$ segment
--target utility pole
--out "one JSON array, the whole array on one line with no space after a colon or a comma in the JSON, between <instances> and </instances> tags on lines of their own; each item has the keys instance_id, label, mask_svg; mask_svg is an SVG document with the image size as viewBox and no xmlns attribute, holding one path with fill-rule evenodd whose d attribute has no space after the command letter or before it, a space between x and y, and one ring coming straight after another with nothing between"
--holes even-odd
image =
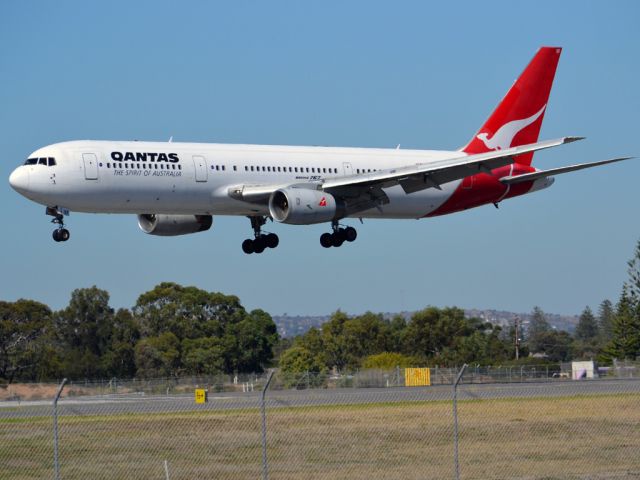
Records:
<instances>
[{"instance_id":1,"label":"utility pole","mask_svg":"<svg viewBox=\"0 0 640 480\"><path fill-rule=\"evenodd\" d=\"M515 323L515 359L518 360L519 358L520 337L519 332L519 316L516 315L514 319Z\"/></svg>"}]
</instances>

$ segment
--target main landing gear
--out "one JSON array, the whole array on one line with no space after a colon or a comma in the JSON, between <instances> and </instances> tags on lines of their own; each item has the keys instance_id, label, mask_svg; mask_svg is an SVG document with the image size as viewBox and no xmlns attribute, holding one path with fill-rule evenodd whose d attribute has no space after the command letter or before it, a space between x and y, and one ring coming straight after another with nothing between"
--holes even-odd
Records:
<instances>
[{"instance_id":1,"label":"main landing gear","mask_svg":"<svg viewBox=\"0 0 640 480\"><path fill-rule=\"evenodd\" d=\"M46 214L54 217L51 222L58 226L53 232L52 236L54 241L59 242L66 242L70 237L70 232L64 226L64 215L55 207L46 207Z\"/></svg>"},{"instance_id":2,"label":"main landing gear","mask_svg":"<svg viewBox=\"0 0 640 480\"><path fill-rule=\"evenodd\" d=\"M276 248L279 243L279 237L273 233L263 234L261 228L266 222L266 217L262 216L254 216L249 217L254 233L255 239L246 239L242 244L242 250L247 254L255 253L258 254L263 252L267 248Z\"/></svg>"},{"instance_id":3,"label":"main landing gear","mask_svg":"<svg viewBox=\"0 0 640 480\"><path fill-rule=\"evenodd\" d=\"M346 241L351 242L355 241L357 237L357 232L355 228L351 227L341 228L336 220L332 224L333 233L325 233L320 236L320 243L324 248L339 247Z\"/></svg>"}]
</instances>

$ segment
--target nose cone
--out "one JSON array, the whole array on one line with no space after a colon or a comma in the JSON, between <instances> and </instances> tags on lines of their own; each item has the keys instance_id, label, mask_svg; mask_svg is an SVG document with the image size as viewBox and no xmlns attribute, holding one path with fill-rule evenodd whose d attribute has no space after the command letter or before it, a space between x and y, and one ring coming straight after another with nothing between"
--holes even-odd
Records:
<instances>
[{"instance_id":1,"label":"nose cone","mask_svg":"<svg viewBox=\"0 0 640 480\"><path fill-rule=\"evenodd\" d=\"M11 174L9 178L9 182L12 188L21 194L25 194L29 188L29 173L27 169L22 167L17 167Z\"/></svg>"}]
</instances>

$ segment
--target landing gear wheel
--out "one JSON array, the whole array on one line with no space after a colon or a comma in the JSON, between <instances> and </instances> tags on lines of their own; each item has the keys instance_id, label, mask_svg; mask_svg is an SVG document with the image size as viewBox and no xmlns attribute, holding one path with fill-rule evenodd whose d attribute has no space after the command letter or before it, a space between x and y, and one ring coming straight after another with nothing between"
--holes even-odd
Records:
<instances>
[{"instance_id":1,"label":"landing gear wheel","mask_svg":"<svg viewBox=\"0 0 640 480\"><path fill-rule=\"evenodd\" d=\"M254 241L250 239L247 239L243 241L242 245L242 249L245 254L250 254L254 253Z\"/></svg>"},{"instance_id":2,"label":"landing gear wheel","mask_svg":"<svg viewBox=\"0 0 640 480\"><path fill-rule=\"evenodd\" d=\"M276 248L279 244L279 237L273 233L263 234L261 228L267 221L268 217L264 216L249 216L255 239L247 239L242 244L242 248L245 253L249 254L253 253L260 254L267 248Z\"/></svg>"},{"instance_id":3,"label":"landing gear wheel","mask_svg":"<svg viewBox=\"0 0 640 480\"><path fill-rule=\"evenodd\" d=\"M45 211L46 215L54 217L50 222L54 224L58 227L52 233L52 237L54 241L59 242L66 242L70 237L70 233L64 226L64 214L56 207L46 207Z\"/></svg>"},{"instance_id":4,"label":"landing gear wheel","mask_svg":"<svg viewBox=\"0 0 640 480\"><path fill-rule=\"evenodd\" d=\"M279 238L276 234L272 233L270 233L265 236L263 236L264 239L267 247L272 249L277 247L279 243Z\"/></svg>"},{"instance_id":5,"label":"landing gear wheel","mask_svg":"<svg viewBox=\"0 0 640 480\"><path fill-rule=\"evenodd\" d=\"M253 244L254 252L258 254L262 253L265 249L267 247L266 242L263 236L258 236L253 242Z\"/></svg>"},{"instance_id":6,"label":"landing gear wheel","mask_svg":"<svg viewBox=\"0 0 640 480\"><path fill-rule=\"evenodd\" d=\"M331 234L332 246L338 248L336 247L340 247L344 242L344 239L342 235L341 236L339 232L333 232L335 233Z\"/></svg>"},{"instance_id":7,"label":"landing gear wheel","mask_svg":"<svg viewBox=\"0 0 640 480\"><path fill-rule=\"evenodd\" d=\"M344 231L344 236L346 241L351 242L355 241L357 237L357 232L355 228L351 227L347 227Z\"/></svg>"},{"instance_id":8,"label":"landing gear wheel","mask_svg":"<svg viewBox=\"0 0 640 480\"><path fill-rule=\"evenodd\" d=\"M329 248L333 246L332 238L332 234L328 233L325 233L320 236L320 242L321 246L325 248Z\"/></svg>"},{"instance_id":9,"label":"landing gear wheel","mask_svg":"<svg viewBox=\"0 0 640 480\"><path fill-rule=\"evenodd\" d=\"M60 228L53 231L52 236L55 242L66 242L70 237L70 233L67 229L63 228Z\"/></svg>"}]
</instances>

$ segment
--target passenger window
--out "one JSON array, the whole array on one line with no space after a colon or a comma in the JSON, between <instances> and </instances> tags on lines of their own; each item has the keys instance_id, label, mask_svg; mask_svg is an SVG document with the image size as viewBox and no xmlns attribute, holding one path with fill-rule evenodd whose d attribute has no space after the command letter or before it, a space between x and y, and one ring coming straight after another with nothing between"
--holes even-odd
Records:
<instances>
[{"instance_id":1,"label":"passenger window","mask_svg":"<svg viewBox=\"0 0 640 480\"><path fill-rule=\"evenodd\" d=\"M181 165L178 165L178 170L181 170Z\"/></svg>"},{"instance_id":2,"label":"passenger window","mask_svg":"<svg viewBox=\"0 0 640 480\"><path fill-rule=\"evenodd\" d=\"M222 171L225 171L225 167L223 164L221 168L222 168Z\"/></svg>"},{"instance_id":3,"label":"passenger window","mask_svg":"<svg viewBox=\"0 0 640 480\"><path fill-rule=\"evenodd\" d=\"M125 169L128 169L128 165L129 164L125 163Z\"/></svg>"},{"instance_id":4,"label":"passenger window","mask_svg":"<svg viewBox=\"0 0 640 480\"><path fill-rule=\"evenodd\" d=\"M99 164L99 167L102 167L103 165L103 164L101 161Z\"/></svg>"},{"instance_id":5,"label":"passenger window","mask_svg":"<svg viewBox=\"0 0 640 480\"><path fill-rule=\"evenodd\" d=\"M175 170L175 164L170 165L172 166L172 170Z\"/></svg>"}]
</instances>

